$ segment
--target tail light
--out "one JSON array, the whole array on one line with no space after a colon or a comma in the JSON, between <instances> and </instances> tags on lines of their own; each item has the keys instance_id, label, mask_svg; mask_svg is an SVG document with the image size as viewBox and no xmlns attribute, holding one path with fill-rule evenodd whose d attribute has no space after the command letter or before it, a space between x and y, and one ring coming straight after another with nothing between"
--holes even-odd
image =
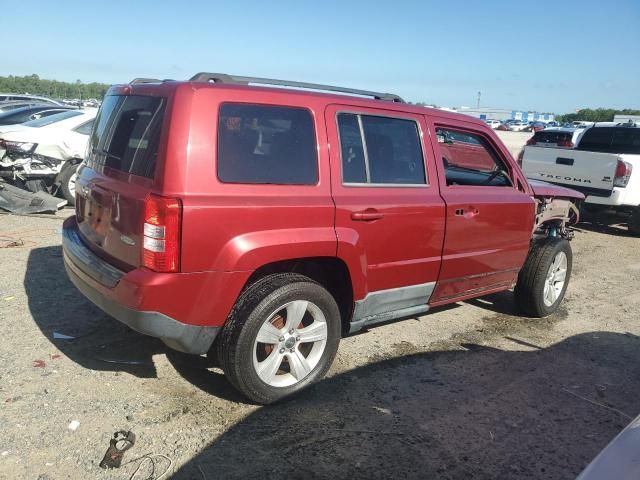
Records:
<instances>
[{"instance_id":1,"label":"tail light","mask_svg":"<svg viewBox=\"0 0 640 480\"><path fill-rule=\"evenodd\" d=\"M621 160L618 160L613 183L614 187L626 187L632 172L632 165L628 163Z\"/></svg>"},{"instance_id":2,"label":"tail light","mask_svg":"<svg viewBox=\"0 0 640 480\"><path fill-rule=\"evenodd\" d=\"M537 141L536 143L535 137L531 137L528 141L527 139L526 145L536 145Z\"/></svg>"},{"instance_id":3,"label":"tail light","mask_svg":"<svg viewBox=\"0 0 640 480\"><path fill-rule=\"evenodd\" d=\"M182 210L180 199L163 197L151 194L145 198L145 208L143 232L143 266L158 272L177 272L181 269L179 263L180 253L180 237Z\"/></svg>"},{"instance_id":4,"label":"tail light","mask_svg":"<svg viewBox=\"0 0 640 480\"><path fill-rule=\"evenodd\" d=\"M574 145L571 141L567 140L560 140L557 142L557 146L560 147L573 148L574 146Z\"/></svg>"},{"instance_id":5,"label":"tail light","mask_svg":"<svg viewBox=\"0 0 640 480\"><path fill-rule=\"evenodd\" d=\"M518 153L517 160L517 164L522 168L523 163L524 149L523 149Z\"/></svg>"}]
</instances>

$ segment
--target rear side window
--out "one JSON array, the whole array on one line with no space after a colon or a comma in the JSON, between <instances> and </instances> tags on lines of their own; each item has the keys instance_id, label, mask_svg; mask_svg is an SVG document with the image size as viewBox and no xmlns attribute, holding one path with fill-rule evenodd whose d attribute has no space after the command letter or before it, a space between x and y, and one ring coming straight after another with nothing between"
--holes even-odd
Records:
<instances>
[{"instance_id":1,"label":"rear side window","mask_svg":"<svg viewBox=\"0 0 640 480\"><path fill-rule=\"evenodd\" d=\"M95 122L95 127L92 132L90 142L91 147L89 165L94 166L104 166L135 175L153 178L157 159L160 135L164 116L166 102L164 98L151 96L133 95L129 96L106 96Z\"/></svg>"},{"instance_id":2,"label":"rear side window","mask_svg":"<svg viewBox=\"0 0 640 480\"><path fill-rule=\"evenodd\" d=\"M75 131L80 134L86 135L90 135L91 132L94 124L94 120L93 119L75 128Z\"/></svg>"},{"instance_id":3,"label":"rear side window","mask_svg":"<svg viewBox=\"0 0 640 480\"><path fill-rule=\"evenodd\" d=\"M415 121L389 117L340 113L337 118L341 148L342 170L343 184L375 184L422 185L426 184L424 161L418 127Z\"/></svg>"},{"instance_id":4,"label":"rear side window","mask_svg":"<svg viewBox=\"0 0 640 480\"><path fill-rule=\"evenodd\" d=\"M592 127L585 131L580 141L577 149L582 150L607 153L632 154L640 154L640 128L630 127Z\"/></svg>"},{"instance_id":5,"label":"rear side window","mask_svg":"<svg viewBox=\"0 0 640 480\"><path fill-rule=\"evenodd\" d=\"M307 109L292 107L228 103L222 105L219 112L217 170L218 178L225 183L307 185L315 185L318 181L317 150L312 115Z\"/></svg>"}]
</instances>

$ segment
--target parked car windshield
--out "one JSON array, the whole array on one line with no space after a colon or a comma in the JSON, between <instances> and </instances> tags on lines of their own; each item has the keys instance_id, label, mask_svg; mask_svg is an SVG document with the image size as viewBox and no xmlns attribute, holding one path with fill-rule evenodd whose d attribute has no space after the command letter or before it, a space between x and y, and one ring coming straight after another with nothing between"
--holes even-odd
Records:
<instances>
[{"instance_id":1,"label":"parked car windshield","mask_svg":"<svg viewBox=\"0 0 640 480\"><path fill-rule=\"evenodd\" d=\"M82 115L83 111L73 110L63 112L38 119L29 121L24 123L24 125L30 127L39 128L45 126L80 115Z\"/></svg>"},{"instance_id":2,"label":"parked car windshield","mask_svg":"<svg viewBox=\"0 0 640 480\"><path fill-rule=\"evenodd\" d=\"M0 113L0 125L20 124L29 120L34 114L39 114L39 118L56 114L66 110L65 108L51 109L51 105L47 106L35 106L27 107L11 110L8 112Z\"/></svg>"},{"instance_id":3,"label":"parked car windshield","mask_svg":"<svg viewBox=\"0 0 640 480\"><path fill-rule=\"evenodd\" d=\"M592 127L585 131L577 149L582 150L606 153L640 154L640 128L630 127Z\"/></svg>"}]
</instances>

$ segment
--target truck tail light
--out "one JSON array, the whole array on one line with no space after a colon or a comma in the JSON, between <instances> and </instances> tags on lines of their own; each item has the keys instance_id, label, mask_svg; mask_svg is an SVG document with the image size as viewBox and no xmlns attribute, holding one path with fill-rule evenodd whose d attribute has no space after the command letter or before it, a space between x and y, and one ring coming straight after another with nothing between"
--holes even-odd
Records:
<instances>
[{"instance_id":1,"label":"truck tail light","mask_svg":"<svg viewBox=\"0 0 640 480\"><path fill-rule=\"evenodd\" d=\"M567 140L560 140L557 142L557 146L560 147L573 148L574 146L574 145L571 141Z\"/></svg>"},{"instance_id":2,"label":"truck tail light","mask_svg":"<svg viewBox=\"0 0 640 480\"><path fill-rule=\"evenodd\" d=\"M182 206L180 200L175 198L170 198L149 194L145 199L143 234L143 266L155 271L171 273L179 271L181 221L182 213Z\"/></svg>"},{"instance_id":3,"label":"truck tail light","mask_svg":"<svg viewBox=\"0 0 640 480\"><path fill-rule=\"evenodd\" d=\"M632 165L628 163L621 160L618 160L613 183L614 187L626 187L632 172Z\"/></svg>"},{"instance_id":4,"label":"truck tail light","mask_svg":"<svg viewBox=\"0 0 640 480\"><path fill-rule=\"evenodd\" d=\"M535 136L534 136L527 140L526 145L536 145L536 143Z\"/></svg>"}]
</instances>

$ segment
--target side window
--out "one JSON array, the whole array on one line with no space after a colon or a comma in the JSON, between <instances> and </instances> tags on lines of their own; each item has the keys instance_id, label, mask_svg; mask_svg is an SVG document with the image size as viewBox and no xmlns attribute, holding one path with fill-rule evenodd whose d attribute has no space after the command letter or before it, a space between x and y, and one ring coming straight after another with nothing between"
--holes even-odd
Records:
<instances>
[{"instance_id":1,"label":"side window","mask_svg":"<svg viewBox=\"0 0 640 480\"><path fill-rule=\"evenodd\" d=\"M222 105L219 112L217 170L218 178L224 183L314 185L318 182L318 167L316 141L312 115L305 108L249 104L236 104L228 103Z\"/></svg>"},{"instance_id":2,"label":"side window","mask_svg":"<svg viewBox=\"0 0 640 480\"><path fill-rule=\"evenodd\" d=\"M488 186L511 186L511 182L504 164L492 147L479 135L472 133L453 129L438 127L435 132L440 149L445 170L447 185Z\"/></svg>"},{"instance_id":3,"label":"side window","mask_svg":"<svg viewBox=\"0 0 640 480\"><path fill-rule=\"evenodd\" d=\"M93 119L79 126L74 129L77 133L85 135L90 135L94 124L94 120Z\"/></svg>"},{"instance_id":4,"label":"side window","mask_svg":"<svg viewBox=\"0 0 640 480\"><path fill-rule=\"evenodd\" d=\"M579 150L585 150L599 152L610 152L610 147L613 140L614 128L603 128L591 127L593 128L586 129L577 148Z\"/></svg>"},{"instance_id":5,"label":"side window","mask_svg":"<svg viewBox=\"0 0 640 480\"><path fill-rule=\"evenodd\" d=\"M425 169L418 126L415 121L389 117L343 113L339 113L337 119L340 138L343 184L361 184L366 183L375 184L426 185Z\"/></svg>"},{"instance_id":6,"label":"side window","mask_svg":"<svg viewBox=\"0 0 640 480\"><path fill-rule=\"evenodd\" d=\"M343 183L367 183L368 179L364 154L364 149L359 120L358 116L353 114L338 114L338 126L340 139L342 166L342 175Z\"/></svg>"}]
</instances>

